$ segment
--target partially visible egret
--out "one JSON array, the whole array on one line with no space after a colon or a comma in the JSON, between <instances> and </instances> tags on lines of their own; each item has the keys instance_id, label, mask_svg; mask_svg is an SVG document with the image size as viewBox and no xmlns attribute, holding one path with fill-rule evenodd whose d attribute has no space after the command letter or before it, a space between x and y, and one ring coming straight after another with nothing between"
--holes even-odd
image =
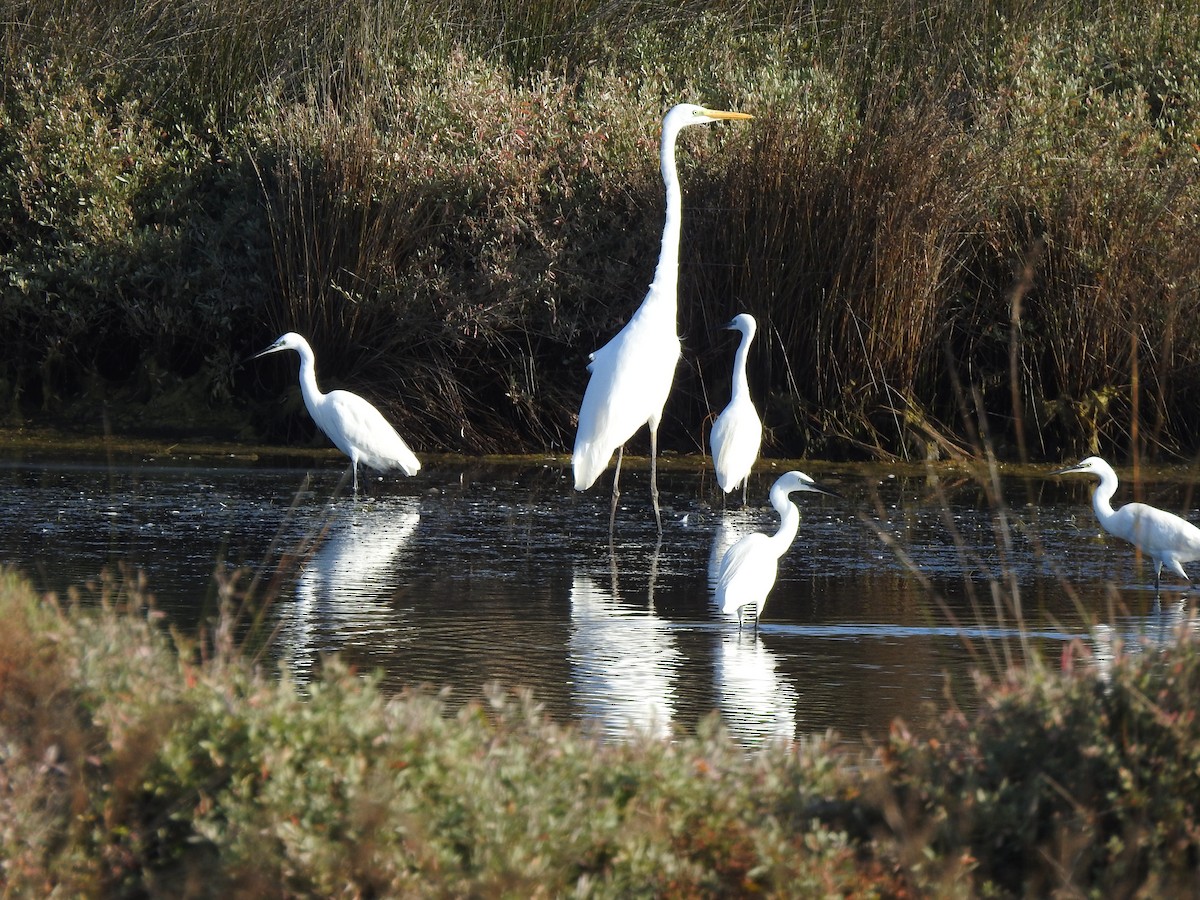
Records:
<instances>
[{"instance_id":1,"label":"partially visible egret","mask_svg":"<svg viewBox=\"0 0 1200 900\"><path fill-rule=\"evenodd\" d=\"M837 496L835 492L817 485L810 476L798 471L791 471L778 478L770 492L770 502L781 518L780 525L774 536L756 532L745 536L726 551L718 574L715 597L725 615L737 612L740 629L743 623L743 610L749 606L755 607L755 628L777 576L778 560L791 545L798 530L800 515L799 510L789 497L792 492L805 491Z\"/></svg>"},{"instance_id":2,"label":"partially visible egret","mask_svg":"<svg viewBox=\"0 0 1200 900\"><path fill-rule=\"evenodd\" d=\"M1191 580L1183 568L1182 563L1200 559L1200 528L1177 515L1140 502L1130 502L1115 510L1110 504L1118 485L1118 478L1112 467L1102 459L1091 456L1074 465L1057 471L1051 474L1091 473L1101 479L1093 494L1093 509L1100 524L1107 532L1132 544L1155 561L1155 589L1159 589L1161 571L1164 564L1191 584Z\"/></svg>"},{"instance_id":3,"label":"partially visible egret","mask_svg":"<svg viewBox=\"0 0 1200 900\"><path fill-rule=\"evenodd\" d=\"M663 119L660 154L661 170L666 190L666 217L657 269L644 301L626 325L608 343L591 354L590 377L581 406L572 460L576 491L590 489L617 450L610 515L610 533L613 527L619 494L618 481L624 445L644 423L650 428L651 493L658 532L662 533L656 471L657 431L680 354L680 343L677 331L677 284L682 212L682 201L675 161L675 141L682 128L727 119L751 119L749 114L706 109L691 103L674 106Z\"/></svg>"},{"instance_id":4,"label":"partially visible egret","mask_svg":"<svg viewBox=\"0 0 1200 900\"><path fill-rule=\"evenodd\" d=\"M741 485L743 492L743 506L746 502L749 475L760 450L762 431L761 421L750 396L746 368L749 347L756 333L756 321L750 314L741 313L724 327L741 332L741 339L734 359L731 400L716 420L710 434L710 443L717 480L723 492L727 494Z\"/></svg>"},{"instance_id":5,"label":"partially visible egret","mask_svg":"<svg viewBox=\"0 0 1200 900\"><path fill-rule=\"evenodd\" d=\"M358 490L357 473L360 462L382 473L398 468L411 477L420 469L420 462L407 445L376 407L357 394L343 390L322 393L317 385L314 354L305 337L289 331L254 358L285 350L296 350L301 360L299 377L304 403L314 421L325 434L351 461L354 493Z\"/></svg>"}]
</instances>

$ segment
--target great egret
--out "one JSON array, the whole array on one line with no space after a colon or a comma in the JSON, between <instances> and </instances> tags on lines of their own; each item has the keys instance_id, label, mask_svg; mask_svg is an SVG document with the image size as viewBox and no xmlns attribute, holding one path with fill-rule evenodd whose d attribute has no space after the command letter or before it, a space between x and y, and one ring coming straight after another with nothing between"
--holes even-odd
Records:
<instances>
[{"instance_id":1,"label":"great egret","mask_svg":"<svg viewBox=\"0 0 1200 900\"><path fill-rule=\"evenodd\" d=\"M296 350L301 360L299 376L305 406L318 426L337 447L350 458L353 475L353 490L357 494L357 470L360 462L381 472L398 468L411 477L420 469L420 462L407 445L376 407L357 394L343 390L322 393L317 385L314 354L305 337L289 331L254 358L285 350Z\"/></svg>"},{"instance_id":2,"label":"great egret","mask_svg":"<svg viewBox=\"0 0 1200 900\"><path fill-rule=\"evenodd\" d=\"M743 610L748 606L755 607L755 628L777 576L778 560L793 542L799 526L799 510L789 497L792 492L806 491L838 496L835 492L817 485L810 476L798 471L790 471L779 478L770 490L770 503L780 516L780 525L774 536L756 532L745 536L726 551L718 574L715 597L725 615L737 612L740 629L743 623Z\"/></svg>"},{"instance_id":3,"label":"great egret","mask_svg":"<svg viewBox=\"0 0 1200 900\"><path fill-rule=\"evenodd\" d=\"M762 431L761 421L750 396L746 368L749 347L756 333L756 321L750 314L741 313L724 327L741 332L741 339L734 359L731 400L714 423L710 436L710 445L718 484L726 494L740 486L743 490L743 506L746 501L748 477L760 450Z\"/></svg>"},{"instance_id":4,"label":"great egret","mask_svg":"<svg viewBox=\"0 0 1200 900\"><path fill-rule=\"evenodd\" d=\"M677 284L682 202L675 161L675 141L682 128L726 119L753 119L746 113L712 110L692 104L678 104L663 118L660 153L661 170L666 190L666 214L657 269L644 301L623 329L605 345L591 354L589 366L590 377L581 406L572 460L576 491L590 489L617 450L610 515L611 533L619 495L618 482L624 443L644 424L649 425L651 464L651 493L658 532L662 533L656 471L657 431L681 351L677 329Z\"/></svg>"},{"instance_id":5,"label":"great egret","mask_svg":"<svg viewBox=\"0 0 1200 900\"><path fill-rule=\"evenodd\" d=\"M1130 502L1115 510L1110 503L1118 485L1118 478L1112 467L1102 459L1091 456L1074 465L1057 471L1051 474L1091 473L1101 479L1093 494L1093 509L1100 524L1107 532L1132 544L1155 561L1155 589L1159 589L1161 569L1165 565L1190 583L1191 580L1183 568L1182 563L1200 559L1200 528L1177 515L1140 502Z\"/></svg>"}]
</instances>

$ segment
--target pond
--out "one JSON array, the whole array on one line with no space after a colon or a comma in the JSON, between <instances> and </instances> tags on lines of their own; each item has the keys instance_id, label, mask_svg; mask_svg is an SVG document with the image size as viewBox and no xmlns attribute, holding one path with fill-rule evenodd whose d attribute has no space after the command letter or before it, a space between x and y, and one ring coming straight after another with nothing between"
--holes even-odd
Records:
<instances>
[{"instance_id":1,"label":"pond","mask_svg":"<svg viewBox=\"0 0 1200 900\"><path fill-rule=\"evenodd\" d=\"M572 490L568 460L552 458L497 462L429 457L416 479L368 477L364 496L348 497L338 456L280 460L179 454L84 462L0 452L0 562L20 567L42 589L64 591L122 560L143 569L159 607L181 626L193 629L216 614L215 570L243 566L259 575L254 597L272 656L304 681L331 651L362 670L379 669L390 690L410 685L450 686L452 705L480 697L487 682L529 687L551 716L615 737L690 728L714 710L746 745L835 729L845 738L884 734L896 716L919 727L954 700L971 705L970 671L1000 672L1007 663L1036 652L1054 666L1077 638L1090 665L1105 665L1118 637L1137 650L1166 639L1189 608L1190 596L1172 575L1155 598L1152 566L1119 541L1102 538L1088 503L1088 480L1026 472L989 481L962 468L908 469L802 464L842 497L796 494L802 522L756 632L723 615L712 600L711 580L722 550L747 530L773 531L778 521L765 498L781 468L767 463L752 481L750 507L732 500L725 509L701 460L660 470L665 532L658 541L648 501L648 471L626 463L615 537L608 540L608 476L587 494ZM1190 504L1194 475L1161 472L1139 484L1146 500L1200 519Z\"/></svg>"}]
</instances>

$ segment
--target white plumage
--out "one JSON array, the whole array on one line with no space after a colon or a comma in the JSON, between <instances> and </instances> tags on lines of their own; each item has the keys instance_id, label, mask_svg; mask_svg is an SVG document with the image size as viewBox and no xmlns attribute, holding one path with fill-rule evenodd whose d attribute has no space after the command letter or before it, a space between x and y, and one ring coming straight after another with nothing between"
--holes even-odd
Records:
<instances>
[{"instance_id":1,"label":"white plumage","mask_svg":"<svg viewBox=\"0 0 1200 900\"><path fill-rule=\"evenodd\" d=\"M1090 473L1099 476L1100 482L1093 492L1093 510L1100 524L1107 532L1132 544L1155 561L1155 589L1159 589L1161 570L1164 565L1191 583L1181 563L1200 559L1200 528L1177 515L1140 502L1128 503L1115 510L1110 504L1118 485L1118 478L1112 467L1101 458L1094 456L1052 474Z\"/></svg>"},{"instance_id":2,"label":"white plumage","mask_svg":"<svg viewBox=\"0 0 1200 900\"><path fill-rule=\"evenodd\" d=\"M678 104L663 118L660 154L661 169L666 191L666 217L655 277L642 304L622 330L589 358L590 378L582 401L572 461L576 491L590 488L613 456L643 424L649 426L651 450L651 491L658 532L662 531L656 476L657 432L681 350L676 321L679 244L681 231L682 201L675 160L675 140L683 128L724 119L750 119L748 114L707 109L693 104ZM610 515L610 529L615 518L621 457L618 453Z\"/></svg>"},{"instance_id":3,"label":"white plumage","mask_svg":"<svg viewBox=\"0 0 1200 900\"><path fill-rule=\"evenodd\" d=\"M756 615L755 628L777 576L778 560L793 542L799 526L799 510L789 497L792 492L805 491L835 495L832 491L819 486L807 475L798 471L791 471L778 478L770 492L770 503L780 516L780 526L774 535L755 533L745 536L726 551L718 574L715 597L725 615L736 613L741 627L744 608L752 606Z\"/></svg>"},{"instance_id":4,"label":"white plumage","mask_svg":"<svg viewBox=\"0 0 1200 900\"><path fill-rule=\"evenodd\" d=\"M359 463L381 472L399 469L410 476L420 470L420 462L404 441L376 408L362 397L349 391L337 390L326 393L321 392L316 382L314 353L305 338L293 331L283 335L254 358L285 350L296 350L301 360L299 378L305 406L320 429L351 461L354 492L358 489L357 474Z\"/></svg>"},{"instance_id":5,"label":"white plumage","mask_svg":"<svg viewBox=\"0 0 1200 900\"><path fill-rule=\"evenodd\" d=\"M749 347L756 333L756 321L749 313L738 314L725 328L740 331L741 337L734 361L731 400L716 420L710 434L710 444L717 481L723 492L728 493L741 486L745 503L748 477L760 451L762 432L761 421L750 396L746 367Z\"/></svg>"}]
</instances>

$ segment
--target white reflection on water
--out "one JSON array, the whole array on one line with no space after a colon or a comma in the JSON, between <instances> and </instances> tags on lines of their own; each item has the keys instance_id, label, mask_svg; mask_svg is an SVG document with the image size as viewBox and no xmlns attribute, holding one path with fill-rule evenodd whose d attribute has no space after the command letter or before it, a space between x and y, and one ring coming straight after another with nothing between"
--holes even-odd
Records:
<instances>
[{"instance_id":1,"label":"white reflection on water","mask_svg":"<svg viewBox=\"0 0 1200 900\"><path fill-rule=\"evenodd\" d=\"M1120 657L1161 650L1180 642L1194 639L1200 631L1200 622L1186 598L1164 604L1156 598L1152 611L1146 616L1124 616L1116 618L1112 624L1101 623L1093 626L1089 639L1091 662L1101 678L1107 681L1111 676L1113 667Z\"/></svg>"},{"instance_id":2,"label":"white reflection on water","mask_svg":"<svg viewBox=\"0 0 1200 900\"><path fill-rule=\"evenodd\" d=\"M575 570L570 591L571 636L568 643L574 696L583 707L586 720L599 724L606 736L624 737L638 732L664 738L670 734L676 714L676 698L673 683L683 659L668 625L654 614L649 604L641 608L623 604L588 575Z\"/></svg>"},{"instance_id":3,"label":"white reflection on water","mask_svg":"<svg viewBox=\"0 0 1200 900\"><path fill-rule=\"evenodd\" d=\"M706 578L741 530L773 531L778 522L761 494L757 506L713 512L707 503L709 475L668 471L663 485L690 525L675 517L665 536L661 569L655 570L653 525L629 516L621 530L622 579L616 591L595 549L604 536L609 501L596 502L595 529L580 528L574 518L590 508L555 464L430 463L417 485L392 482L370 503L328 502L344 469L340 463L319 469L311 484L297 468L205 463L203 456L111 463L88 460L45 463L0 449L0 560L29 573L39 590L68 591L120 559L144 567L161 608L180 629L192 630L209 616L214 560L250 567L277 561L277 546L300 549L276 583L289 585L273 605L283 638L269 649L307 676L322 651L342 650L355 667L381 667L387 683L449 685L467 699L488 679L532 686L553 714L574 722L588 718L621 734L653 715L660 725L689 729L721 702L731 722L740 708L772 695L770 663L760 660L749 628L740 646L722 646L737 630L716 608ZM1157 652L1198 592L1163 590L1161 608L1153 611L1147 573L1095 535L1084 484L1005 478L1010 500L1030 498L1009 548L998 540L995 509L973 481L957 471L932 490L926 476L884 478L868 489L843 478L845 494L871 500L881 528L905 555L894 552L860 527L852 502L806 506L801 543L780 569L789 597L759 628L774 663L779 691L779 710L795 705L796 735L835 727L844 733L884 733L896 714L913 723L937 721L928 700L938 701L946 674L961 684L1000 646L1030 646L1053 662L1075 641L1088 642L1097 666L1118 636L1126 654ZM1025 603L1025 626L979 602L989 585L1006 597L1009 583L989 580L997 572L1011 572ZM748 734L768 731L766 702L757 719L741 727ZM1194 486L1198 477L1191 470L1162 485ZM421 490L420 500L391 496L391 491ZM645 587L647 574L657 578L653 604ZM734 696L743 679L759 685ZM933 584L915 579L912 562Z\"/></svg>"},{"instance_id":4,"label":"white reflection on water","mask_svg":"<svg viewBox=\"0 0 1200 900\"><path fill-rule=\"evenodd\" d=\"M322 534L318 536L319 545L302 569L296 585L296 603L290 607L286 604L280 635L286 661L295 679L305 682L311 672L314 660L320 652L339 649L352 642L378 654L396 651L404 635L402 615L392 598L399 585L398 557L413 538L420 521L420 501L412 497L399 497L365 504L355 501L342 501L328 510L329 517Z\"/></svg>"},{"instance_id":5,"label":"white reflection on water","mask_svg":"<svg viewBox=\"0 0 1200 900\"><path fill-rule=\"evenodd\" d=\"M724 721L731 734L746 746L757 746L775 740L792 740L795 734L798 697L795 689L777 670L777 660L758 634L726 631L721 634L715 662L717 701Z\"/></svg>"}]
</instances>

